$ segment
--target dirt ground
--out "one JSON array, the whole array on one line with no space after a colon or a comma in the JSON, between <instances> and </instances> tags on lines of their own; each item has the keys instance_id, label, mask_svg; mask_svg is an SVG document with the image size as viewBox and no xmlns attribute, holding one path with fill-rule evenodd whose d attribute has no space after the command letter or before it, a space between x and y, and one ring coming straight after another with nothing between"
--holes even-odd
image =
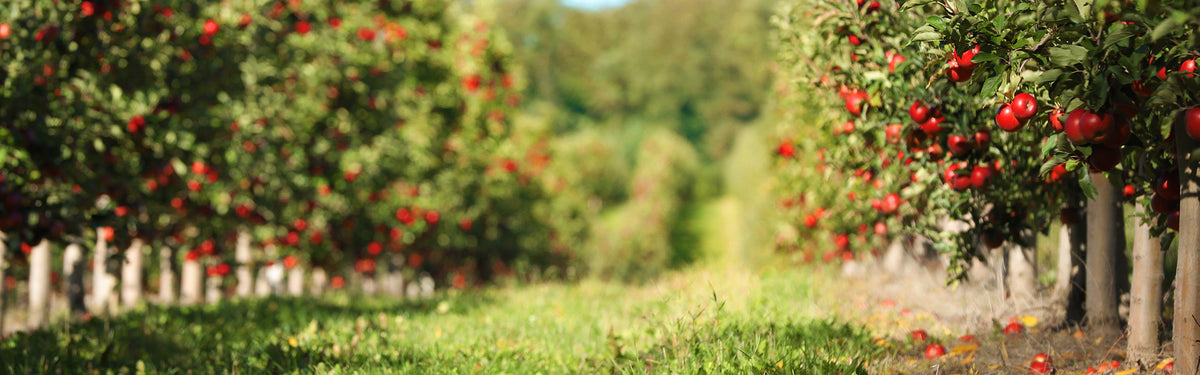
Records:
<instances>
[{"instance_id":1,"label":"dirt ground","mask_svg":"<svg viewBox=\"0 0 1200 375\"><path fill-rule=\"evenodd\" d=\"M1087 329L1058 323L1063 320L1052 309L1045 290L1035 302L1017 305L996 286L969 284L947 286L943 272L928 264L908 264L900 277L886 271L879 261L865 260L860 263L842 264L842 277L833 288L842 290L838 311L845 319L865 325L874 331L886 333L877 343L898 349L899 353L875 365L873 372L884 374L1028 374L1032 360L1037 353L1047 353L1053 362L1053 374L1087 374L1089 367L1097 368L1096 374L1166 374L1162 366L1171 360L1171 345L1165 341L1157 362L1140 364L1127 362L1124 337L1101 337L1090 334ZM925 347L932 343L941 343L948 354L932 361L924 358ZM1021 322L1024 329L1022 334L1006 335L1002 329L1011 322ZM929 340L918 342L910 338L913 330L925 330ZM968 335L973 336L978 343L959 339ZM1120 364L1110 370L1113 360Z\"/></svg>"}]
</instances>

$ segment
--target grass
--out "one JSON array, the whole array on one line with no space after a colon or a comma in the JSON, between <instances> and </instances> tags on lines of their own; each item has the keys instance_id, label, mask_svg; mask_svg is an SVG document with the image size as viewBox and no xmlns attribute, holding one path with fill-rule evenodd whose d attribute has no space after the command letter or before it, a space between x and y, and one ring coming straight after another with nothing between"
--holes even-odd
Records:
<instances>
[{"instance_id":1,"label":"grass","mask_svg":"<svg viewBox=\"0 0 1200 375\"><path fill-rule=\"evenodd\" d=\"M207 306L175 308L146 307L107 321L98 320L18 335L0 342L0 373L66 372L239 373L345 373L522 374L671 372L676 373L866 373L866 361L880 353L865 331L826 319L813 303L813 276L793 271L767 271L760 275L723 273L696 269L671 275L656 284L636 287L593 281L572 285L554 284L517 286L473 292L448 292L429 300L403 301L335 294L313 299L280 298L236 301Z\"/></svg>"}]
</instances>

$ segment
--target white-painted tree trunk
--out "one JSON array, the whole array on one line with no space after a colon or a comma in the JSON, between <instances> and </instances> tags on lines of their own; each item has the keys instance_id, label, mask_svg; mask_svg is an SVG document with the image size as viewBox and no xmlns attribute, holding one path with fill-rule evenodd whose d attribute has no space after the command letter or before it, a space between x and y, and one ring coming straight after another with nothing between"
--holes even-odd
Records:
<instances>
[{"instance_id":1,"label":"white-painted tree trunk","mask_svg":"<svg viewBox=\"0 0 1200 375\"><path fill-rule=\"evenodd\" d=\"M1008 257L1008 289L1011 297L1018 307L1029 308L1036 300L1038 292L1038 286L1036 264L1036 235L1031 231L1027 231L1020 234L1029 246L1023 246L1011 240L1007 245Z\"/></svg>"},{"instance_id":2,"label":"white-painted tree trunk","mask_svg":"<svg viewBox=\"0 0 1200 375\"><path fill-rule=\"evenodd\" d=\"M84 255L83 247L75 243L71 243L66 246L63 257L63 279L65 283L64 295L67 296L68 304L72 314L81 314L86 313L84 276L86 269L86 259Z\"/></svg>"},{"instance_id":3,"label":"white-painted tree trunk","mask_svg":"<svg viewBox=\"0 0 1200 375\"><path fill-rule=\"evenodd\" d=\"M388 257L389 262L386 274L384 275L383 286L383 290L385 294L395 297L404 297L404 286L403 267L405 263L405 257L398 253L393 253Z\"/></svg>"},{"instance_id":4,"label":"white-painted tree trunk","mask_svg":"<svg viewBox=\"0 0 1200 375\"><path fill-rule=\"evenodd\" d=\"M1097 192L1095 198L1088 201L1086 217L1089 234L1087 242L1087 272L1086 305L1088 326L1101 336L1112 337L1120 333L1119 302L1117 291L1118 255L1124 252L1124 218L1118 189L1103 173L1095 172L1090 175Z\"/></svg>"},{"instance_id":5,"label":"white-painted tree trunk","mask_svg":"<svg viewBox=\"0 0 1200 375\"><path fill-rule=\"evenodd\" d=\"M258 274L255 282L254 295L262 297L270 296L272 293L272 286L269 280L269 275L274 266L265 266L258 269Z\"/></svg>"},{"instance_id":6,"label":"white-painted tree trunk","mask_svg":"<svg viewBox=\"0 0 1200 375\"><path fill-rule=\"evenodd\" d=\"M237 285L236 290L237 297L249 297L254 291L254 276L251 243L251 236L248 231L242 230L238 234L235 250L235 259L237 263L236 276Z\"/></svg>"},{"instance_id":7,"label":"white-painted tree trunk","mask_svg":"<svg viewBox=\"0 0 1200 375\"><path fill-rule=\"evenodd\" d=\"M176 289L177 278L175 268L175 255L173 251L170 247L164 246L160 250L160 281L158 299L159 303L166 304L174 304L177 298Z\"/></svg>"},{"instance_id":8,"label":"white-painted tree trunk","mask_svg":"<svg viewBox=\"0 0 1200 375\"><path fill-rule=\"evenodd\" d=\"M287 286L288 294L294 296L301 296L304 292L304 269L298 265L297 266L288 271Z\"/></svg>"},{"instance_id":9,"label":"white-painted tree trunk","mask_svg":"<svg viewBox=\"0 0 1200 375\"><path fill-rule=\"evenodd\" d=\"M204 271L203 266L199 260L189 260L185 259L182 265L181 276L180 299L181 304L186 305L194 305L202 302L204 297L203 292L203 285Z\"/></svg>"},{"instance_id":10,"label":"white-painted tree trunk","mask_svg":"<svg viewBox=\"0 0 1200 375\"><path fill-rule=\"evenodd\" d=\"M51 287L50 283L51 261L51 251L50 244L47 239L43 239L32 248L29 257L29 300L27 329L38 329L49 322Z\"/></svg>"},{"instance_id":11,"label":"white-painted tree trunk","mask_svg":"<svg viewBox=\"0 0 1200 375\"><path fill-rule=\"evenodd\" d=\"M328 284L329 286L329 281L326 270L320 267L315 267L312 271L312 282L310 288L312 295L318 296L324 293Z\"/></svg>"},{"instance_id":12,"label":"white-painted tree trunk","mask_svg":"<svg viewBox=\"0 0 1200 375\"><path fill-rule=\"evenodd\" d=\"M93 258L93 276L91 305L92 314L104 315L108 315L116 312L116 301L114 297L114 290L116 283L116 277L109 272L109 259L110 255L107 242L104 240L101 229L97 227L97 240Z\"/></svg>"},{"instance_id":13,"label":"white-painted tree trunk","mask_svg":"<svg viewBox=\"0 0 1200 375\"><path fill-rule=\"evenodd\" d=\"M137 305L143 298L143 290L144 250L145 244L143 240L139 238L135 238L131 243L129 247L124 254L125 259L121 269L121 301L124 309L131 309Z\"/></svg>"},{"instance_id":14,"label":"white-painted tree trunk","mask_svg":"<svg viewBox=\"0 0 1200 375\"><path fill-rule=\"evenodd\" d=\"M1128 323L1129 340L1128 345L1129 358L1134 360L1148 367L1153 365L1159 351L1159 326L1162 321L1162 287L1164 275L1163 260L1160 238L1151 235L1150 226L1139 218L1135 218L1133 258L1133 269L1130 299L1130 313ZM1139 202L1135 208L1138 213L1144 215L1153 215L1148 207Z\"/></svg>"},{"instance_id":15,"label":"white-painted tree trunk","mask_svg":"<svg viewBox=\"0 0 1200 375\"><path fill-rule=\"evenodd\" d=\"M216 276L210 276L206 278L205 285L206 283L205 292L205 299L206 303L211 304L219 303L223 296L222 289L222 284L223 278L218 275Z\"/></svg>"}]
</instances>

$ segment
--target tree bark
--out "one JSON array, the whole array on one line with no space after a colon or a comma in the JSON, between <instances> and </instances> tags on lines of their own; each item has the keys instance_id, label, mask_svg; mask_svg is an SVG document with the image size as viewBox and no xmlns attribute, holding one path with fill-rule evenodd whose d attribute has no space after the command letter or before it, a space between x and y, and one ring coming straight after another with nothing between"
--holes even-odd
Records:
<instances>
[{"instance_id":1,"label":"tree bark","mask_svg":"<svg viewBox=\"0 0 1200 375\"><path fill-rule=\"evenodd\" d=\"M304 289L304 271L300 264L288 271L287 286L288 294L294 296L299 296L303 295Z\"/></svg>"},{"instance_id":2,"label":"tree bark","mask_svg":"<svg viewBox=\"0 0 1200 375\"><path fill-rule=\"evenodd\" d=\"M1089 327L1104 336L1114 336L1120 333L1119 306L1116 283L1118 254L1124 251L1123 215L1120 201L1121 193L1115 185L1102 173L1091 173L1091 179L1097 191L1095 198L1089 200L1086 215L1089 234L1087 241L1087 279L1086 298L1087 320Z\"/></svg>"},{"instance_id":3,"label":"tree bark","mask_svg":"<svg viewBox=\"0 0 1200 375\"><path fill-rule=\"evenodd\" d=\"M1133 274L1130 304L1128 351L1132 359L1148 367L1154 364L1159 350L1159 326L1162 320L1162 287L1164 272L1160 238L1151 235L1151 225L1142 222L1141 218L1135 218L1133 258ZM1137 214L1152 217L1150 209L1140 202L1136 206Z\"/></svg>"},{"instance_id":4,"label":"tree bark","mask_svg":"<svg viewBox=\"0 0 1200 375\"><path fill-rule=\"evenodd\" d=\"M108 244L104 239L101 229L97 227L97 240L93 260L92 307L93 313L99 315L108 315L114 312L113 293L116 282L115 277L109 272L108 257L109 259Z\"/></svg>"},{"instance_id":5,"label":"tree bark","mask_svg":"<svg viewBox=\"0 0 1200 375\"><path fill-rule=\"evenodd\" d=\"M1059 314L1063 315L1065 323L1082 323L1084 318L1084 312L1086 273L1084 265L1086 238L1086 227L1084 221L1073 224L1063 224L1060 228L1059 246L1057 256L1057 264L1056 279L1052 298Z\"/></svg>"},{"instance_id":6,"label":"tree bark","mask_svg":"<svg viewBox=\"0 0 1200 375\"><path fill-rule=\"evenodd\" d=\"M47 239L43 239L32 248L29 257L29 301L27 329L38 329L49 322L51 287L50 283L51 261L51 253L50 244Z\"/></svg>"},{"instance_id":7,"label":"tree bark","mask_svg":"<svg viewBox=\"0 0 1200 375\"><path fill-rule=\"evenodd\" d=\"M1178 261L1175 286L1175 297L1173 334L1175 369L1177 374L1193 374L1200 373L1200 321L1196 321L1200 316L1200 162L1195 161L1200 155L1200 143L1187 136L1184 121L1176 121L1174 130L1177 150L1176 161L1179 172L1181 192L1178 247Z\"/></svg>"},{"instance_id":8,"label":"tree bark","mask_svg":"<svg viewBox=\"0 0 1200 375\"><path fill-rule=\"evenodd\" d=\"M80 315L86 312L84 277L86 265L86 257L84 256L83 247L76 243L72 243L67 245L64 251L63 264L64 279L66 280L64 293L67 297L70 310L73 315Z\"/></svg>"},{"instance_id":9,"label":"tree bark","mask_svg":"<svg viewBox=\"0 0 1200 375\"><path fill-rule=\"evenodd\" d=\"M164 246L160 249L160 282L158 298L160 304L173 304L177 297L175 285L176 285L176 265L174 252L170 247Z\"/></svg>"},{"instance_id":10,"label":"tree bark","mask_svg":"<svg viewBox=\"0 0 1200 375\"><path fill-rule=\"evenodd\" d=\"M139 238L134 238L129 247L124 253L124 262L121 269L121 301L124 309L131 309L137 305L143 298L143 291L144 241Z\"/></svg>"},{"instance_id":11,"label":"tree bark","mask_svg":"<svg viewBox=\"0 0 1200 375\"><path fill-rule=\"evenodd\" d=\"M246 230L239 231L235 251L235 257L237 264L236 277L237 285L236 294L240 297L247 297L252 295L254 291L254 279L253 264L251 244L251 236Z\"/></svg>"},{"instance_id":12,"label":"tree bark","mask_svg":"<svg viewBox=\"0 0 1200 375\"><path fill-rule=\"evenodd\" d=\"M1013 300L1018 307L1028 308L1036 301L1038 286L1035 255L1036 251L1036 234L1028 229L1020 234L1027 246L1021 245L1012 240L1007 244L1008 258L1008 289Z\"/></svg>"},{"instance_id":13,"label":"tree bark","mask_svg":"<svg viewBox=\"0 0 1200 375\"><path fill-rule=\"evenodd\" d=\"M188 305L194 305L202 302L204 297L203 292L204 287L203 282L204 270L202 265L199 260L189 260L185 259L182 266L181 276L180 299L181 304Z\"/></svg>"}]
</instances>

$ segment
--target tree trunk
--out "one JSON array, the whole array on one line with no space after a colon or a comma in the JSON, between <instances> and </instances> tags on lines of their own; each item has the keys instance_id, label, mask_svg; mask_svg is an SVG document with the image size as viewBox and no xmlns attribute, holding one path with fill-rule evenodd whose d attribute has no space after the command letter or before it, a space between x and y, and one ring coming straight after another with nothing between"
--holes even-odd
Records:
<instances>
[{"instance_id":1,"label":"tree trunk","mask_svg":"<svg viewBox=\"0 0 1200 375\"><path fill-rule=\"evenodd\" d=\"M1130 304L1128 353L1130 358L1148 367L1154 364L1158 354L1160 344L1158 334L1159 325L1162 319L1162 286L1164 274L1163 265L1163 256L1160 239L1152 236L1150 232L1151 226L1137 217L1134 231L1133 274ZM1149 208L1139 202L1136 206L1137 214L1152 217Z\"/></svg>"},{"instance_id":2,"label":"tree trunk","mask_svg":"<svg viewBox=\"0 0 1200 375\"><path fill-rule=\"evenodd\" d=\"M115 278L109 271L109 265L108 263L109 255L107 242L103 238L102 230L97 228L97 240L93 260L92 307L93 313L99 315L107 315L114 312L113 299L113 293L116 282Z\"/></svg>"},{"instance_id":3,"label":"tree trunk","mask_svg":"<svg viewBox=\"0 0 1200 375\"><path fill-rule=\"evenodd\" d=\"M1073 224L1063 224L1060 229L1059 245L1057 255L1057 264L1056 279L1052 297L1058 313L1063 315L1065 323L1082 323L1084 316L1086 273L1084 263L1086 239L1086 229L1084 221Z\"/></svg>"},{"instance_id":4,"label":"tree trunk","mask_svg":"<svg viewBox=\"0 0 1200 375\"><path fill-rule=\"evenodd\" d=\"M288 272L287 284L288 294L294 296L299 296L303 295L304 289L304 269L298 265Z\"/></svg>"},{"instance_id":5,"label":"tree trunk","mask_svg":"<svg viewBox=\"0 0 1200 375\"><path fill-rule=\"evenodd\" d=\"M240 297L247 297L252 295L254 291L254 279L253 264L251 244L251 235L244 230L239 231L235 251L235 259L237 263L236 277L237 285L236 294Z\"/></svg>"},{"instance_id":6,"label":"tree trunk","mask_svg":"<svg viewBox=\"0 0 1200 375\"><path fill-rule=\"evenodd\" d=\"M214 304L219 303L222 298L222 285L223 277L219 275L210 275L206 278L205 285L206 283L205 292L205 302L209 304Z\"/></svg>"},{"instance_id":7,"label":"tree trunk","mask_svg":"<svg viewBox=\"0 0 1200 375\"><path fill-rule=\"evenodd\" d=\"M144 241L139 238L134 238L129 247L124 254L125 261L122 265L121 272L121 301L124 309L131 309L137 305L143 298L143 277L144 255Z\"/></svg>"},{"instance_id":8,"label":"tree trunk","mask_svg":"<svg viewBox=\"0 0 1200 375\"><path fill-rule=\"evenodd\" d=\"M160 304L173 304L176 299L176 265L174 252L170 247L164 246L160 249L160 282L158 299Z\"/></svg>"},{"instance_id":9,"label":"tree trunk","mask_svg":"<svg viewBox=\"0 0 1200 375\"><path fill-rule=\"evenodd\" d=\"M312 295L318 296L324 293L329 281L326 270L320 267L315 267L312 271L312 283L310 287Z\"/></svg>"},{"instance_id":10,"label":"tree trunk","mask_svg":"<svg viewBox=\"0 0 1200 375\"><path fill-rule=\"evenodd\" d=\"M86 259L83 251L83 247L76 243L72 243L67 245L64 251L63 264L64 279L66 280L64 293L67 297L70 310L73 315L80 315L86 312L84 277L86 265Z\"/></svg>"},{"instance_id":11,"label":"tree trunk","mask_svg":"<svg viewBox=\"0 0 1200 375\"><path fill-rule=\"evenodd\" d=\"M29 301L27 329L37 329L49 322L51 287L50 283L51 261L51 253L50 244L47 239L42 239L37 245L32 248L29 257Z\"/></svg>"},{"instance_id":12,"label":"tree trunk","mask_svg":"<svg viewBox=\"0 0 1200 375\"><path fill-rule=\"evenodd\" d=\"M1181 198L1180 205L1178 249L1178 261L1175 286L1175 297L1173 335L1176 374L1195 374L1200 372L1200 321L1196 321L1200 316L1200 162L1195 161L1200 155L1200 143L1192 139L1186 134L1185 122L1176 120L1174 130L1177 150L1176 161L1180 175Z\"/></svg>"},{"instance_id":13,"label":"tree trunk","mask_svg":"<svg viewBox=\"0 0 1200 375\"><path fill-rule=\"evenodd\" d=\"M258 269L258 274L255 283L255 287L254 294L257 296L264 297L269 296L273 293L273 289L268 277L269 273L276 266L272 265L270 266L265 266Z\"/></svg>"},{"instance_id":14,"label":"tree trunk","mask_svg":"<svg viewBox=\"0 0 1200 375\"><path fill-rule=\"evenodd\" d=\"M1114 336L1120 333L1119 306L1116 283L1118 254L1124 251L1123 215L1120 201L1121 193L1115 185L1111 183L1103 173L1091 173L1091 179L1097 191L1096 197L1088 201L1087 214L1087 226L1089 234L1087 241L1087 278L1086 299L1087 319L1089 327L1101 335Z\"/></svg>"},{"instance_id":15,"label":"tree trunk","mask_svg":"<svg viewBox=\"0 0 1200 375\"><path fill-rule=\"evenodd\" d=\"M1020 234L1027 245L1023 246L1011 240L1007 245L1008 257L1008 289L1013 302L1020 308L1029 308L1036 301L1038 286L1036 266L1036 233L1027 229Z\"/></svg>"},{"instance_id":16,"label":"tree trunk","mask_svg":"<svg viewBox=\"0 0 1200 375\"><path fill-rule=\"evenodd\" d=\"M204 270L202 265L199 260L195 260L185 259L182 266L181 276L180 299L181 304L188 305L193 305L202 302L204 297L203 292L203 277Z\"/></svg>"},{"instance_id":17,"label":"tree trunk","mask_svg":"<svg viewBox=\"0 0 1200 375\"><path fill-rule=\"evenodd\" d=\"M384 290L386 294L395 297L404 297L404 287L403 266L405 263L405 257L399 253L392 253L388 258L389 260L388 269L384 279Z\"/></svg>"}]
</instances>

